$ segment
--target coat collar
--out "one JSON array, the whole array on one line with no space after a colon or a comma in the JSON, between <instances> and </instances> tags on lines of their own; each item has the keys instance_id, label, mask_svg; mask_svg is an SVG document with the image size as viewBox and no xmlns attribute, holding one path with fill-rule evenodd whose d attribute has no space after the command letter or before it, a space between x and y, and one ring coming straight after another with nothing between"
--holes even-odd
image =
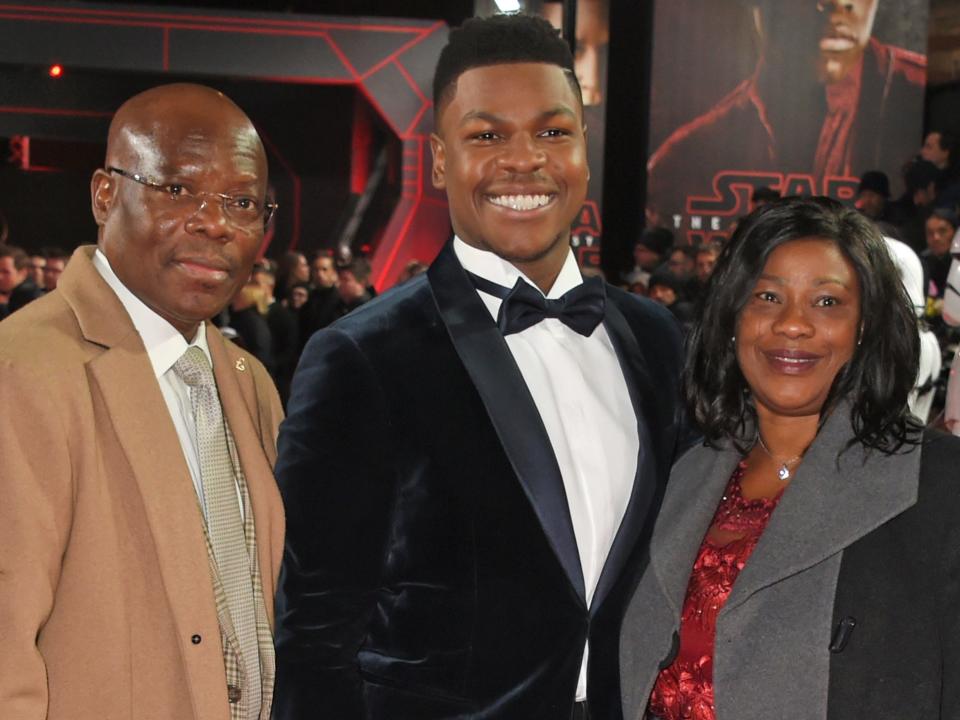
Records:
<instances>
[{"instance_id":1,"label":"coat collar","mask_svg":"<svg viewBox=\"0 0 960 720\"><path fill-rule=\"evenodd\" d=\"M546 431L531 395L503 337L454 254L452 244L447 244L427 272L435 302L455 348L479 394L506 454L535 512L555 554L576 593L585 605L585 587L576 541L561 474Z\"/></svg>"},{"instance_id":2,"label":"coat collar","mask_svg":"<svg viewBox=\"0 0 960 720\"><path fill-rule=\"evenodd\" d=\"M732 611L762 589L831 557L914 504L918 496L920 449L910 446L893 455L866 451L859 444L840 454L853 435L849 405L842 403L828 417L778 504L751 557L736 581L722 613ZM741 458L735 450L698 447L688 452L674 468L651 544L651 562L662 591L673 611L679 615L693 564L730 476Z\"/></svg>"},{"instance_id":3,"label":"coat collar","mask_svg":"<svg viewBox=\"0 0 960 720\"><path fill-rule=\"evenodd\" d=\"M457 259L452 247L448 243L428 272L430 286L437 306L454 346L478 392L509 460L569 581L585 604L584 583L577 545L561 474L547 434L533 399L503 337ZM599 608L619 577L643 530L656 488L657 453L645 417L655 418L653 390L640 348L624 316L613 302L608 302L604 323L619 359L638 420L640 451L631 497L601 574L591 605L592 612Z\"/></svg>"}]
</instances>

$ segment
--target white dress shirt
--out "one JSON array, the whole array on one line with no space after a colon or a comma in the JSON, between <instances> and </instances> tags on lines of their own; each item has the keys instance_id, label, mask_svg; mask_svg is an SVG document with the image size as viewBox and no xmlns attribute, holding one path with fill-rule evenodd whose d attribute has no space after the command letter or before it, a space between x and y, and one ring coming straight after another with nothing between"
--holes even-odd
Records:
<instances>
[{"instance_id":1,"label":"white dress shirt","mask_svg":"<svg viewBox=\"0 0 960 720\"><path fill-rule=\"evenodd\" d=\"M602 323L586 338L552 317L504 338L531 394L544 425L561 472L581 562L588 606L591 602L605 562L624 515L634 484L639 446L636 416L612 341ZM536 288L516 267L491 252L475 249L456 237L453 249L465 270L509 289L521 278ZM571 250L547 298L554 299L582 283L582 277ZM587 699L586 674L589 647L585 648L576 694L577 702ZM495 320L502 300L479 290L479 296Z\"/></svg>"},{"instance_id":2,"label":"white dress shirt","mask_svg":"<svg viewBox=\"0 0 960 720\"><path fill-rule=\"evenodd\" d=\"M130 317L143 342L173 423L202 509L206 515L201 475L195 422L189 388L173 369L174 365L190 346L198 346L213 365L205 333L205 325L201 323L194 339L188 344L181 333L133 294L120 280L112 269L106 256L97 248L93 258L94 265L105 281L115 293ZM244 509L240 500L241 515ZM241 498L238 485L238 500Z\"/></svg>"}]
</instances>

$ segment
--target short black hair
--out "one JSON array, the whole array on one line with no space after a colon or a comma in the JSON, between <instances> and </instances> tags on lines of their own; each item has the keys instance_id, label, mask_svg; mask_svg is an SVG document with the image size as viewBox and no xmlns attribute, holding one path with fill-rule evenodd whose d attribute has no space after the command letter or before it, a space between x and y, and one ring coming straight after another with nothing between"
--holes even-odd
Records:
<instances>
[{"instance_id":1,"label":"short black hair","mask_svg":"<svg viewBox=\"0 0 960 720\"><path fill-rule=\"evenodd\" d=\"M929 217L927 218L928 220L932 217L942 220L950 224L954 229L954 233L960 226L960 221L956 212L952 209L948 207L937 207L932 210Z\"/></svg>"},{"instance_id":2,"label":"short black hair","mask_svg":"<svg viewBox=\"0 0 960 720\"><path fill-rule=\"evenodd\" d=\"M750 427L756 428L757 416L749 394L749 388L737 362L735 344L731 340L736 331L738 319L772 251L785 243L804 238L821 238L832 242L854 266L860 285L861 340L849 362L837 373L821 414L821 423L841 399L850 401L854 442L889 454L919 440L919 426L909 413L907 399L918 373L919 338L917 321L898 271L877 228L857 211L828 198L790 198L780 200L757 209L743 220L721 254L706 288L702 317L689 335L687 364L684 373L685 396L691 412L711 445L727 442L746 452L755 438L745 436Z\"/></svg>"},{"instance_id":3,"label":"short black hair","mask_svg":"<svg viewBox=\"0 0 960 720\"><path fill-rule=\"evenodd\" d=\"M563 69L576 96L582 105L582 94L574 69L574 62L570 48L551 24L543 18L522 14L498 15L485 18L470 18L459 27L451 31L447 44L440 53L433 81L433 98L435 113L453 95L457 79L465 72L473 68L512 63L543 63L556 65Z\"/></svg>"}]
</instances>

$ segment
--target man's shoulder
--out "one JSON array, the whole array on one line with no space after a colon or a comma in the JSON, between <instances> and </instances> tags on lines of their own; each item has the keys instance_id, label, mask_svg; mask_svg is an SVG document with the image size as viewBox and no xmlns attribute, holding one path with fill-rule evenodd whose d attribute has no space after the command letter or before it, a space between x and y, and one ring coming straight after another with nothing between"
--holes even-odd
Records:
<instances>
[{"instance_id":1,"label":"man's shoulder","mask_svg":"<svg viewBox=\"0 0 960 720\"><path fill-rule=\"evenodd\" d=\"M76 315L59 293L53 291L14 312L0 323L0 359L11 360L20 358L37 361L46 358L63 359L69 356L70 347L78 347L82 336Z\"/></svg>"},{"instance_id":2,"label":"man's shoulder","mask_svg":"<svg viewBox=\"0 0 960 720\"><path fill-rule=\"evenodd\" d=\"M426 274L422 274L381 294L354 310L331 325L330 329L344 333L356 339L372 337L392 333L421 324L432 322L436 315L435 305Z\"/></svg>"}]
</instances>

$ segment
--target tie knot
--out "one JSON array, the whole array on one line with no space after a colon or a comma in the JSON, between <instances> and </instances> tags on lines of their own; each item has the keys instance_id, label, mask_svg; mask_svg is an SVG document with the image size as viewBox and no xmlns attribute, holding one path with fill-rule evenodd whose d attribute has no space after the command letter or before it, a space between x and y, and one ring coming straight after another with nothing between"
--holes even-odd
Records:
<instances>
[{"instance_id":1,"label":"tie knot","mask_svg":"<svg viewBox=\"0 0 960 720\"><path fill-rule=\"evenodd\" d=\"M196 387L211 386L215 385L212 369L206 355L201 348L192 345L177 361L174 366L175 373L189 386Z\"/></svg>"}]
</instances>

